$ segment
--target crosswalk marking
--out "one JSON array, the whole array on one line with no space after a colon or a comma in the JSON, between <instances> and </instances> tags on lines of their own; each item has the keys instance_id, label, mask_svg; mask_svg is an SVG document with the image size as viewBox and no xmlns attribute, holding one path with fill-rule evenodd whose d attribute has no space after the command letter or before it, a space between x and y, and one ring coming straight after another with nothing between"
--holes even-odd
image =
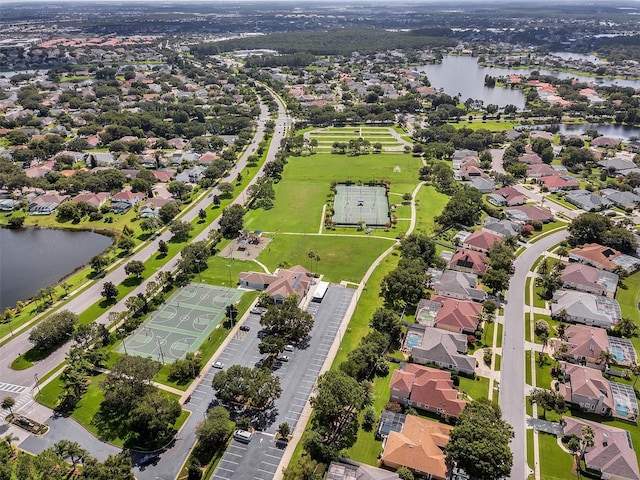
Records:
<instances>
[{"instance_id":1,"label":"crosswalk marking","mask_svg":"<svg viewBox=\"0 0 640 480\"><path fill-rule=\"evenodd\" d=\"M25 386L23 386L11 384L0 382L0 391L4 391L14 393L20 394L28 390L29 388Z\"/></svg>"}]
</instances>

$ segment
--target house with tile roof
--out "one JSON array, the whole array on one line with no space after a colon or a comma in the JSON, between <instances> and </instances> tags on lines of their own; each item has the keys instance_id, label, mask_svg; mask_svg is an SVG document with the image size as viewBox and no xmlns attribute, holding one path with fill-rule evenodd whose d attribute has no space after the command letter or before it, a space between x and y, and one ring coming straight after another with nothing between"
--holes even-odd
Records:
<instances>
[{"instance_id":1,"label":"house with tile roof","mask_svg":"<svg viewBox=\"0 0 640 480\"><path fill-rule=\"evenodd\" d=\"M564 362L560 362L560 368L563 373L563 383L559 383L559 393L564 397L566 402L574 405L584 411L593 413L604 416L611 416L612 410L614 406L613 401L613 394L608 380L604 378L600 370L589 368L585 366Z\"/></svg>"},{"instance_id":2,"label":"house with tile roof","mask_svg":"<svg viewBox=\"0 0 640 480\"><path fill-rule=\"evenodd\" d=\"M483 223L482 230L499 236L503 238L509 236L516 236L516 237L520 234L522 226L521 224L505 219L501 220L491 217L487 217Z\"/></svg>"},{"instance_id":3,"label":"house with tile roof","mask_svg":"<svg viewBox=\"0 0 640 480\"><path fill-rule=\"evenodd\" d=\"M567 170L565 167L553 165L541 164L536 164L532 165L527 165L527 178L538 178L546 176L567 174Z\"/></svg>"},{"instance_id":4,"label":"house with tile roof","mask_svg":"<svg viewBox=\"0 0 640 480\"><path fill-rule=\"evenodd\" d=\"M401 467L406 467L414 473L435 480L446 480L448 476L448 469L445 452L445 448L449 441L452 427L412 415L407 415L401 432L392 431L382 445L384 449L381 458L382 464L390 468L397 469Z\"/></svg>"},{"instance_id":5,"label":"house with tile roof","mask_svg":"<svg viewBox=\"0 0 640 480\"><path fill-rule=\"evenodd\" d=\"M297 295L300 301L308 292L313 278L310 272L302 266L297 265L288 269L278 269L273 276L260 272L241 272L239 275L239 283L241 288L245 288L262 291L272 296L277 304L283 303L285 299L292 295Z\"/></svg>"},{"instance_id":6,"label":"house with tile roof","mask_svg":"<svg viewBox=\"0 0 640 480\"><path fill-rule=\"evenodd\" d=\"M486 231L478 230L469 235L463 242L463 247L466 249L474 250L485 253L489 252L489 251L496 242L502 241L502 237Z\"/></svg>"},{"instance_id":7,"label":"house with tile roof","mask_svg":"<svg viewBox=\"0 0 640 480\"><path fill-rule=\"evenodd\" d=\"M484 274L488 268L487 261L487 257L485 253L467 249L458 249L454 254L450 262L449 267L450 269L469 273L473 273L480 276Z\"/></svg>"},{"instance_id":8,"label":"house with tile roof","mask_svg":"<svg viewBox=\"0 0 640 480\"><path fill-rule=\"evenodd\" d=\"M80 193L75 197L71 199L72 202L77 203L84 202L95 207L95 208L99 208L103 205L109 200L111 196L109 192L100 192L95 194L90 192L88 193Z\"/></svg>"},{"instance_id":9,"label":"house with tile roof","mask_svg":"<svg viewBox=\"0 0 640 480\"><path fill-rule=\"evenodd\" d=\"M462 410L466 405L465 401L458 398L459 391L455 389L449 372L414 364L403 364L393 373L390 383L391 392L390 399L408 407L412 407L435 413L446 420L457 418Z\"/></svg>"},{"instance_id":10,"label":"house with tile roof","mask_svg":"<svg viewBox=\"0 0 640 480\"><path fill-rule=\"evenodd\" d=\"M552 175L550 176L546 176L540 177L537 181L542 187L547 189L549 192L554 193L560 191L579 189L579 182L575 178L568 176Z\"/></svg>"},{"instance_id":11,"label":"house with tile roof","mask_svg":"<svg viewBox=\"0 0 640 480\"><path fill-rule=\"evenodd\" d=\"M525 224L529 224L536 221L539 221L543 223L547 223L553 221L554 217L552 212L545 208L540 207L536 205L521 205L523 206L510 207L504 210L508 219Z\"/></svg>"},{"instance_id":12,"label":"house with tile roof","mask_svg":"<svg viewBox=\"0 0 640 480\"><path fill-rule=\"evenodd\" d=\"M434 365L447 370L459 372L471 376L475 375L476 360L473 356L467 355L467 338L465 334L456 333L428 326L412 325L408 327L405 348L412 356L415 363L425 365Z\"/></svg>"},{"instance_id":13,"label":"house with tile roof","mask_svg":"<svg viewBox=\"0 0 640 480\"><path fill-rule=\"evenodd\" d=\"M601 296L606 296L614 299L617 288L619 278L617 274L599 269L591 266L579 263L569 263L562 271L560 275L563 288L569 288Z\"/></svg>"},{"instance_id":14,"label":"house with tile roof","mask_svg":"<svg viewBox=\"0 0 640 480\"><path fill-rule=\"evenodd\" d=\"M561 423L563 427L563 436L575 435L581 439L583 434L583 426L590 426L594 433L593 446L586 448L583 457L586 469L600 474L602 479L631 480L640 480L640 471L630 435L627 430L587 420L569 417L563 417Z\"/></svg>"},{"instance_id":15,"label":"house with tile roof","mask_svg":"<svg viewBox=\"0 0 640 480\"><path fill-rule=\"evenodd\" d=\"M591 141L591 147L603 147L605 148L616 147L621 144L621 140L616 138L611 138L602 136L596 138Z\"/></svg>"},{"instance_id":16,"label":"house with tile roof","mask_svg":"<svg viewBox=\"0 0 640 480\"><path fill-rule=\"evenodd\" d=\"M435 296L431 298L431 302L440 304L440 308L437 311L435 319L435 327L457 333L473 334L477 329L481 312L483 307L481 303L456 299Z\"/></svg>"},{"instance_id":17,"label":"house with tile roof","mask_svg":"<svg viewBox=\"0 0 640 480\"><path fill-rule=\"evenodd\" d=\"M463 300L471 300L481 302L485 300L487 295L485 291L478 287L478 275L450 270L445 270L434 283L435 295Z\"/></svg>"},{"instance_id":18,"label":"house with tile roof","mask_svg":"<svg viewBox=\"0 0 640 480\"><path fill-rule=\"evenodd\" d=\"M518 162L524 163L528 165L535 165L542 164L543 162L541 157L536 153L526 153L522 155L518 158Z\"/></svg>"},{"instance_id":19,"label":"house with tile roof","mask_svg":"<svg viewBox=\"0 0 640 480\"><path fill-rule=\"evenodd\" d=\"M634 272L640 268L640 259L622 253L610 247L594 243L586 244L582 247L572 249L569 254L570 261L583 263L598 268L605 270L612 271L619 267L630 273Z\"/></svg>"},{"instance_id":20,"label":"house with tile roof","mask_svg":"<svg viewBox=\"0 0 640 480\"><path fill-rule=\"evenodd\" d=\"M492 204L496 206L512 206L521 205L525 204L527 200L526 196L513 187L504 187L504 188L497 190L490 195L487 196L487 201Z\"/></svg>"},{"instance_id":21,"label":"house with tile roof","mask_svg":"<svg viewBox=\"0 0 640 480\"><path fill-rule=\"evenodd\" d=\"M564 340L557 339L554 346L556 351L559 351L559 346L562 344L566 345L567 350L563 355L563 359L570 359L583 364L587 363L591 364L595 364L602 351L609 351L609 338L605 330L601 328L581 325L570 325L565 329Z\"/></svg>"},{"instance_id":22,"label":"house with tile roof","mask_svg":"<svg viewBox=\"0 0 640 480\"><path fill-rule=\"evenodd\" d=\"M347 459L342 459L342 461L332 461L327 471L326 480L400 480L400 477L394 472L368 465L360 464Z\"/></svg>"},{"instance_id":23,"label":"house with tile roof","mask_svg":"<svg viewBox=\"0 0 640 480\"><path fill-rule=\"evenodd\" d=\"M598 195L588 191L579 189L581 190L574 190L566 193L564 199L570 203L587 212L599 211L609 206L610 202Z\"/></svg>"},{"instance_id":24,"label":"house with tile roof","mask_svg":"<svg viewBox=\"0 0 640 480\"><path fill-rule=\"evenodd\" d=\"M619 303L615 299L586 293L568 290L559 290L555 292L553 297L554 301L551 305L552 317L557 318L564 311L569 322L604 328L610 328L616 324L622 317Z\"/></svg>"}]
</instances>

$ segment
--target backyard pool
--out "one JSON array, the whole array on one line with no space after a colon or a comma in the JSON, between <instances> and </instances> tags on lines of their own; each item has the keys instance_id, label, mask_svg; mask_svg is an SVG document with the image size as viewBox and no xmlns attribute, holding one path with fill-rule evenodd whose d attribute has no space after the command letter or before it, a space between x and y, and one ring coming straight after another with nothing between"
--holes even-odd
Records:
<instances>
[{"instance_id":1,"label":"backyard pool","mask_svg":"<svg viewBox=\"0 0 640 480\"><path fill-rule=\"evenodd\" d=\"M412 348L420 344L421 339L421 335L416 333L409 333L407 337L407 339L405 343L406 348Z\"/></svg>"},{"instance_id":2,"label":"backyard pool","mask_svg":"<svg viewBox=\"0 0 640 480\"><path fill-rule=\"evenodd\" d=\"M624 351L623 350L620 346L616 345L611 345L610 347L610 351L618 363L623 362L625 359Z\"/></svg>"}]
</instances>

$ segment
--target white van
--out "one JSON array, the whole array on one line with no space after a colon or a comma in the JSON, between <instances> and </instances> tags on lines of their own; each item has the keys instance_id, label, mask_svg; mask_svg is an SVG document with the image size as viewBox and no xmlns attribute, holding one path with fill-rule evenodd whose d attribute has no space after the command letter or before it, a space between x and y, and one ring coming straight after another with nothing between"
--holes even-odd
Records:
<instances>
[{"instance_id":1,"label":"white van","mask_svg":"<svg viewBox=\"0 0 640 480\"><path fill-rule=\"evenodd\" d=\"M245 430L236 430L234 433L234 439L241 442L245 443L249 443L252 437L252 433Z\"/></svg>"}]
</instances>

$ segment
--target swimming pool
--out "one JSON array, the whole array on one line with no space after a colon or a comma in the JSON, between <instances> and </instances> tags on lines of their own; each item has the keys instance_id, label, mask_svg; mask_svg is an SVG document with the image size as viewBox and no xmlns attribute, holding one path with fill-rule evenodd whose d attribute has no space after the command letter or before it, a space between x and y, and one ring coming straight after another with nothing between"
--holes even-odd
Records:
<instances>
[{"instance_id":1,"label":"swimming pool","mask_svg":"<svg viewBox=\"0 0 640 480\"><path fill-rule=\"evenodd\" d=\"M421 335L420 335L416 333L409 333L407 337L407 339L405 345L408 348L412 348L420 344L421 339Z\"/></svg>"},{"instance_id":2,"label":"swimming pool","mask_svg":"<svg viewBox=\"0 0 640 480\"><path fill-rule=\"evenodd\" d=\"M618 415L622 417L625 417L629 415L629 411L630 411L628 407L625 403L620 402L616 402L615 405L615 410Z\"/></svg>"},{"instance_id":3,"label":"swimming pool","mask_svg":"<svg viewBox=\"0 0 640 480\"><path fill-rule=\"evenodd\" d=\"M613 355L617 362L621 362L625 360L625 357L623 349L618 345L613 345L611 346L610 347L610 351L612 355Z\"/></svg>"}]
</instances>

